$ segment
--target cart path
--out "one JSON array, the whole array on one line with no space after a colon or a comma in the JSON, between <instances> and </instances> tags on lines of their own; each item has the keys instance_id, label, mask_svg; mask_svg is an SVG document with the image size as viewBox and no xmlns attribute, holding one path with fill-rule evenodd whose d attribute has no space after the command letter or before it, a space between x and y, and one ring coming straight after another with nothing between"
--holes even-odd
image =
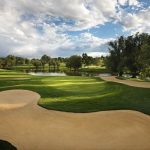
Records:
<instances>
[{"instance_id":1,"label":"cart path","mask_svg":"<svg viewBox=\"0 0 150 150\"><path fill-rule=\"evenodd\" d=\"M110 81L124 84L131 86L138 87L146 88L150 88L150 82L135 81L127 80L121 80L116 78L116 76L100 76L100 78L106 81Z\"/></svg>"}]
</instances>

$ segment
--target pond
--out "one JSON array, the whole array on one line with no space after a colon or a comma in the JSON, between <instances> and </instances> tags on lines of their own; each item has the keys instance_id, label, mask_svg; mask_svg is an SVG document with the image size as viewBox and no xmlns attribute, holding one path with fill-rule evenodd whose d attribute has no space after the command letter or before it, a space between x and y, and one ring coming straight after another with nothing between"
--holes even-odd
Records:
<instances>
[{"instance_id":1,"label":"pond","mask_svg":"<svg viewBox=\"0 0 150 150\"><path fill-rule=\"evenodd\" d=\"M112 75L109 73L100 73L99 76L102 77L108 77Z\"/></svg>"},{"instance_id":2,"label":"pond","mask_svg":"<svg viewBox=\"0 0 150 150\"><path fill-rule=\"evenodd\" d=\"M83 72L64 72L66 73L62 72L29 72L28 74L35 76L85 76L89 77L100 76L109 76L112 74L106 73L102 73L98 74Z\"/></svg>"},{"instance_id":3,"label":"pond","mask_svg":"<svg viewBox=\"0 0 150 150\"><path fill-rule=\"evenodd\" d=\"M64 73L54 72L31 72L28 74L32 75L37 76L68 76Z\"/></svg>"}]
</instances>

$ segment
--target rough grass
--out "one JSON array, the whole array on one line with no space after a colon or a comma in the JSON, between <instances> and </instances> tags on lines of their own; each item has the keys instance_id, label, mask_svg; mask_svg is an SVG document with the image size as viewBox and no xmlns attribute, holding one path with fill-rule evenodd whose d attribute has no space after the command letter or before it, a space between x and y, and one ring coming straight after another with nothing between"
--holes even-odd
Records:
<instances>
[{"instance_id":1,"label":"rough grass","mask_svg":"<svg viewBox=\"0 0 150 150\"><path fill-rule=\"evenodd\" d=\"M41 106L48 109L63 111L70 112L92 112L108 110L118 110L122 109L135 110L140 111L146 114L150 114L150 89L138 88L111 82L104 81L99 78L79 77L72 76L62 77L39 77L29 76L31 78L27 80L17 80L13 79L19 76L27 77L29 75L18 73L20 74L14 72L0 71L0 91L11 89L24 89L31 90L37 92L42 96L38 103ZM13 78L10 80L6 79L8 76Z\"/></svg>"}]
</instances>

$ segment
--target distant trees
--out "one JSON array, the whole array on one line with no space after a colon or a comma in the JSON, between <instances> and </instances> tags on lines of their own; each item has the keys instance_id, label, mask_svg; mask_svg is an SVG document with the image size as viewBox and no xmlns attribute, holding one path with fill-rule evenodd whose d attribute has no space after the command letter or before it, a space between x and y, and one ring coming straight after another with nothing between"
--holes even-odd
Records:
<instances>
[{"instance_id":1,"label":"distant trees","mask_svg":"<svg viewBox=\"0 0 150 150\"><path fill-rule=\"evenodd\" d=\"M83 53L82 56L82 63L86 66L88 66L92 64L93 63L93 59L90 55L89 57L86 53Z\"/></svg>"},{"instance_id":2,"label":"distant trees","mask_svg":"<svg viewBox=\"0 0 150 150\"><path fill-rule=\"evenodd\" d=\"M89 56L85 53L83 53L82 56L82 64L85 66L95 65L99 66L103 64L104 57L103 56L101 57L93 57Z\"/></svg>"},{"instance_id":3,"label":"distant trees","mask_svg":"<svg viewBox=\"0 0 150 150\"><path fill-rule=\"evenodd\" d=\"M36 70L38 70L41 65L41 61L38 59L32 59L31 62L32 65L35 66Z\"/></svg>"},{"instance_id":4,"label":"distant trees","mask_svg":"<svg viewBox=\"0 0 150 150\"><path fill-rule=\"evenodd\" d=\"M4 58L1 57L0 60L0 68L7 69L11 69L15 66L22 66L26 65L28 66L32 65L34 66L36 70L41 70L41 67L44 72L45 69L45 65L48 65L49 71L54 71L59 70L60 62L61 60L62 62L66 59L62 58L51 58L50 56L44 55L39 59L34 59L36 58L31 59L19 57L11 55L9 55Z\"/></svg>"},{"instance_id":5,"label":"distant trees","mask_svg":"<svg viewBox=\"0 0 150 150\"><path fill-rule=\"evenodd\" d=\"M0 58L0 68L5 68L6 66L6 62L5 58Z\"/></svg>"},{"instance_id":6,"label":"distant trees","mask_svg":"<svg viewBox=\"0 0 150 150\"><path fill-rule=\"evenodd\" d=\"M3 61L1 57L0 60L0 68L3 68Z\"/></svg>"},{"instance_id":7,"label":"distant trees","mask_svg":"<svg viewBox=\"0 0 150 150\"><path fill-rule=\"evenodd\" d=\"M49 63L50 59L50 57L46 55L43 55L40 60L42 65L44 71L44 69L45 65Z\"/></svg>"},{"instance_id":8,"label":"distant trees","mask_svg":"<svg viewBox=\"0 0 150 150\"><path fill-rule=\"evenodd\" d=\"M16 57L12 55L8 55L5 60L5 65L7 68L11 68L12 66L16 65Z\"/></svg>"},{"instance_id":9,"label":"distant trees","mask_svg":"<svg viewBox=\"0 0 150 150\"><path fill-rule=\"evenodd\" d=\"M56 71L57 70L58 72L60 64L58 60L54 58L53 59L49 59L49 65L48 63L49 67L49 71L50 70Z\"/></svg>"},{"instance_id":10,"label":"distant trees","mask_svg":"<svg viewBox=\"0 0 150 150\"><path fill-rule=\"evenodd\" d=\"M49 56L48 64L49 68L49 72L51 70L52 60Z\"/></svg>"},{"instance_id":11,"label":"distant trees","mask_svg":"<svg viewBox=\"0 0 150 150\"><path fill-rule=\"evenodd\" d=\"M24 65L30 65L31 64L31 60L27 58L24 58Z\"/></svg>"},{"instance_id":12,"label":"distant trees","mask_svg":"<svg viewBox=\"0 0 150 150\"><path fill-rule=\"evenodd\" d=\"M70 71L72 68L75 72L76 71L82 66L82 57L80 56L74 55L69 58L68 59L66 63L66 67L70 68Z\"/></svg>"},{"instance_id":13,"label":"distant trees","mask_svg":"<svg viewBox=\"0 0 150 150\"><path fill-rule=\"evenodd\" d=\"M18 57L11 55L6 56L4 59L4 57L2 58L0 58L0 68L9 69L11 69L13 66L26 65L30 64L30 60L27 58Z\"/></svg>"},{"instance_id":14,"label":"distant trees","mask_svg":"<svg viewBox=\"0 0 150 150\"><path fill-rule=\"evenodd\" d=\"M75 71L82 67L82 65L86 66L93 65L99 65L104 63L102 63L104 59L104 58L97 57L95 58L92 57L87 55L86 53L83 53L82 56L80 56L74 55L68 58L59 57L57 58L51 58L50 56L46 55L41 56L41 58L39 59L35 58L31 59L21 57L10 55L7 56L2 58L0 56L0 68L9 69L17 68L15 69L17 69L29 71L31 69L46 71L47 70L52 71L56 71L60 70L60 62L61 64L61 69L67 69L64 67L70 68L68 69L73 70Z\"/></svg>"},{"instance_id":15,"label":"distant trees","mask_svg":"<svg viewBox=\"0 0 150 150\"><path fill-rule=\"evenodd\" d=\"M15 64L18 65L25 65L25 63L26 59L21 57L17 57L13 56L17 59L16 60Z\"/></svg>"},{"instance_id":16,"label":"distant trees","mask_svg":"<svg viewBox=\"0 0 150 150\"><path fill-rule=\"evenodd\" d=\"M59 70L59 66L60 66L59 60L62 61L62 58L59 57L59 59L57 58L51 58L50 56L44 55L43 55L40 60L42 65L42 66L44 72L44 68L46 64L48 64L49 70L49 71L53 70L54 71Z\"/></svg>"},{"instance_id":17,"label":"distant trees","mask_svg":"<svg viewBox=\"0 0 150 150\"><path fill-rule=\"evenodd\" d=\"M107 57L106 62L107 67L111 70L112 73L116 73L120 76L122 76L125 71L129 72L132 76L133 77L135 77L140 74L146 72L143 70L147 69L146 70L150 67L150 35L143 33L141 34L137 33L137 34L130 36L126 37L126 38L122 36L117 39L117 40L109 42L108 45L110 46L109 51L110 55Z\"/></svg>"}]
</instances>

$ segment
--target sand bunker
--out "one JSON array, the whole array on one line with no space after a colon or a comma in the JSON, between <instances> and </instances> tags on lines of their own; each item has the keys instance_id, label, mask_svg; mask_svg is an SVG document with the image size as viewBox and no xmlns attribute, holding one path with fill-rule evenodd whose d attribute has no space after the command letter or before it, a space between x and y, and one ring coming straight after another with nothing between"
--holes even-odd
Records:
<instances>
[{"instance_id":1,"label":"sand bunker","mask_svg":"<svg viewBox=\"0 0 150 150\"><path fill-rule=\"evenodd\" d=\"M30 91L20 90L13 90L11 91L0 92L0 101L4 101L4 95L8 96L7 97L7 103L13 99L16 103L21 101L27 104L20 108L4 110L0 110L0 139L2 139L10 142L14 145L20 150L107 150L138 150L150 150L150 117L139 112L133 111L108 111L93 113L87 113L81 114L69 113L47 110L38 106L37 102L39 98L39 95L35 93Z\"/></svg>"},{"instance_id":2,"label":"sand bunker","mask_svg":"<svg viewBox=\"0 0 150 150\"><path fill-rule=\"evenodd\" d=\"M23 107L31 102L35 101L33 100L38 100L40 97L40 95L34 92L25 90L8 90L10 91L6 91L0 92L0 110L3 109L1 110L9 109L13 109L21 107Z\"/></svg>"}]
</instances>

